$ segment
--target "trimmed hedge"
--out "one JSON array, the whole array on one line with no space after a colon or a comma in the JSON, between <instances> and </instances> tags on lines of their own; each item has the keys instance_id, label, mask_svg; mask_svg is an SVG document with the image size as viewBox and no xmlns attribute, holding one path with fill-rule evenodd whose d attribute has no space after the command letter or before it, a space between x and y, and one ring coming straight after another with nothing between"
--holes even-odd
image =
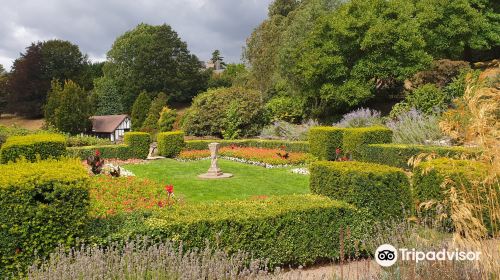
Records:
<instances>
[{"instance_id":1,"label":"trimmed hedge","mask_svg":"<svg viewBox=\"0 0 500 280\"><path fill-rule=\"evenodd\" d=\"M171 158L177 156L182 150L185 144L184 139L184 132L180 131L174 131L172 132L165 132L157 134L158 147L158 151L159 155Z\"/></svg>"},{"instance_id":2,"label":"trimmed hedge","mask_svg":"<svg viewBox=\"0 0 500 280\"><path fill-rule=\"evenodd\" d=\"M352 204L360 208L367 208L370 213L380 221L387 221L391 219L403 217L405 211L409 213L413 208L412 198L409 180L402 169L376 164L352 161L346 162L337 162L319 161L311 164L310 188L313 193L327 196L333 199L342 200Z\"/></svg>"},{"instance_id":3,"label":"trimmed hedge","mask_svg":"<svg viewBox=\"0 0 500 280\"><path fill-rule=\"evenodd\" d=\"M151 139L149 133L143 132L128 132L124 134L124 143L130 147L130 151L134 158L146 159L149 153Z\"/></svg>"},{"instance_id":4,"label":"trimmed hedge","mask_svg":"<svg viewBox=\"0 0 500 280\"><path fill-rule=\"evenodd\" d=\"M64 159L60 161L50 160L31 163L24 161L4 165L0 165L0 276L6 276L16 270L16 266L27 267L35 258L35 250L38 257L47 257L50 252L57 247L59 243L66 245L73 245L76 237L80 237L86 223L89 204L89 182L87 172L80 161Z\"/></svg>"},{"instance_id":5,"label":"trimmed hedge","mask_svg":"<svg viewBox=\"0 0 500 280\"><path fill-rule=\"evenodd\" d=\"M9 137L0 150L0 163L14 162L23 157L30 161L34 161L38 159L59 158L66 155L66 139L63 135L55 134L32 134L34 135L16 136Z\"/></svg>"},{"instance_id":6,"label":"trimmed hedge","mask_svg":"<svg viewBox=\"0 0 500 280\"><path fill-rule=\"evenodd\" d=\"M306 141L297 141L275 140L248 139L238 140L223 140L192 140L186 141L185 150L204 150L208 149L208 144L215 142L220 143L222 148L223 147L234 145L242 147L270 148L281 148L282 146L286 147L286 150L292 152L309 152L309 143Z\"/></svg>"},{"instance_id":7,"label":"trimmed hedge","mask_svg":"<svg viewBox=\"0 0 500 280\"><path fill-rule=\"evenodd\" d=\"M391 144L372 144L364 146L361 150L361 161L371 162L403 168L409 168L408 161L411 157L424 153L435 153L439 156L444 157L451 157L465 155L474 156L480 154L480 150L478 149L459 147L432 146L418 145Z\"/></svg>"},{"instance_id":8,"label":"trimmed hedge","mask_svg":"<svg viewBox=\"0 0 500 280\"><path fill-rule=\"evenodd\" d=\"M143 159L148 158L149 150L150 137L148 133L138 132L126 132L124 140L126 144L116 145L89 146L79 147L68 147L67 149L69 157L76 157L81 159L85 159L94 154L96 150L99 150L101 154L101 158L113 158L125 160L134 158Z\"/></svg>"},{"instance_id":9,"label":"trimmed hedge","mask_svg":"<svg viewBox=\"0 0 500 280\"><path fill-rule=\"evenodd\" d=\"M234 253L240 250L250 253L254 258L269 259L271 268L278 265L296 265L311 264L319 260L340 258L340 231L344 231L345 254L353 253L354 241L359 241L365 230L370 228L368 224L370 220L363 212L344 202L331 200L325 197L312 195L292 195L290 196L278 196L260 200L231 201L211 203L209 207L204 204L188 204L146 213L136 213L113 217L105 220L95 220L95 225L90 229L94 232L93 240L98 243L121 240L125 237L144 235L157 239L182 240L186 248L204 248L207 241L230 253Z\"/></svg>"},{"instance_id":10,"label":"trimmed hedge","mask_svg":"<svg viewBox=\"0 0 500 280\"><path fill-rule=\"evenodd\" d=\"M343 145L342 145L344 152L345 152L351 155L353 159L358 160L362 157L362 151L364 147L369 144L380 143L392 143L392 136L393 132L389 129L385 127L377 126L371 126L373 127L349 128L344 130Z\"/></svg>"},{"instance_id":11,"label":"trimmed hedge","mask_svg":"<svg viewBox=\"0 0 500 280\"><path fill-rule=\"evenodd\" d=\"M320 160L336 160L336 149L342 148L343 144L344 130L346 129L334 127L314 127L310 129L309 134L310 152Z\"/></svg>"}]
</instances>

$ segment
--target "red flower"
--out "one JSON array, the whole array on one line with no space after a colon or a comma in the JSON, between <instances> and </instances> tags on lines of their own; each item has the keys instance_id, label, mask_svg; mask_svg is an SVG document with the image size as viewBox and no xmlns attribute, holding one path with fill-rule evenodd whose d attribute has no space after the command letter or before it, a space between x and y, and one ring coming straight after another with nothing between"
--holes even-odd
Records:
<instances>
[{"instance_id":1,"label":"red flower","mask_svg":"<svg viewBox=\"0 0 500 280\"><path fill-rule=\"evenodd\" d=\"M283 150L287 149L286 148L286 146L284 145L282 145L279 147Z\"/></svg>"},{"instance_id":2,"label":"red flower","mask_svg":"<svg viewBox=\"0 0 500 280\"><path fill-rule=\"evenodd\" d=\"M338 156L341 152L341 149L340 148L336 148L336 151L335 151Z\"/></svg>"},{"instance_id":3,"label":"red flower","mask_svg":"<svg viewBox=\"0 0 500 280\"><path fill-rule=\"evenodd\" d=\"M173 193L174 189L173 185L167 185L166 184L165 189L169 194Z\"/></svg>"},{"instance_id":4,"label":"red flower","mask_svg":"<svg viewBox=\"0 0 500 280\"><path fill-rule=\"evenodd\" d=\"M158 201L157 205L158 205L161 209L164 205L162 201Z\"/></svg>"},{"instance_id":5,"label":"red flower","mask_svg":"<svg viewBox=\"0 0 500 280\"><path fill-rule=\"evenodd\" d=\"M100 151L98 150L95 151L95 156L98 157L100 156Z\"/></svg>"}]
</instances>

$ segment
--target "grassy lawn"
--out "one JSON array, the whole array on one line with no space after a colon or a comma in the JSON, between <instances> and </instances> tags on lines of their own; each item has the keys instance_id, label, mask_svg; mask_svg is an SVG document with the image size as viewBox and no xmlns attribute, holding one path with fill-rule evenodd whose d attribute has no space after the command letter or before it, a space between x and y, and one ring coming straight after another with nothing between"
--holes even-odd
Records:
<instances>
[{"instance_id":1,"label":"grassy lawn","mask_svg":"<svg viewBox=\"0 0 500 280\"><path fill-rule=\"evenodd\" d=\"M255 166L224 160L219 160L219 165L222 170L227 173L231 173L235 176L227 179L207 180L197 178L198 175L206 172L210 164L209 160L194 161L188 162L180 162L170 159L163 159L146 164L128 165L123 167L131 171L139 178L147 178L165 184L173 184L176 196L180 197L186 201L197 202L203 202L220 200L243 199L247 199L252 197L265 195L302 194L309 192L309 176L295 174L291 173L290 168L267 169L262 167Z\"/></svg>"}]
</instances>

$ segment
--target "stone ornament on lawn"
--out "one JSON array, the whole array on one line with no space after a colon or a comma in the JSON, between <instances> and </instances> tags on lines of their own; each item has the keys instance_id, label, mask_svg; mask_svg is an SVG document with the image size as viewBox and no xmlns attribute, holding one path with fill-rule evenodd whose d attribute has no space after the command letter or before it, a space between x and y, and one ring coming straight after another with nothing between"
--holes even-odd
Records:
<instances>
[{"instance_id":1,"label":"stone ornament on lawn","mask_svg":"<svg viewBox=\"0 0 500 280\"><path fill-rule=\"evenodd\" d=\"M211 163L210 167L207 172L207 173L199 175L198 176L199 178L206 179L214 179L229 178L233 176L232 174L228 173L223 173L221 169L218 166L218 151L220 147L220 143L211 143L209 145L208 144L211 155Z\"/></svg>"}]
</instances>

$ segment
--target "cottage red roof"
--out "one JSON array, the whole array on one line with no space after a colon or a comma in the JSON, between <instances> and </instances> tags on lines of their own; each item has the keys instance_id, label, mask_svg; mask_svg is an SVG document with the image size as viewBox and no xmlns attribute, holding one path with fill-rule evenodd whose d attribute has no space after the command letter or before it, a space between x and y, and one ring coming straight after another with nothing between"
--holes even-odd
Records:
<instances>
[{"instance_id":1,"label":"cottage red roof","mask_svg":"<svg viewBox=\"0 0 500 280\"><path fill-rule=\"evenodd\" d=\"M91 116L90 119L92 123L93 131L99 133L113 133L118 127L128 116L129 115L105 115L101 116Z\"/></svg>"}]
</instances>

